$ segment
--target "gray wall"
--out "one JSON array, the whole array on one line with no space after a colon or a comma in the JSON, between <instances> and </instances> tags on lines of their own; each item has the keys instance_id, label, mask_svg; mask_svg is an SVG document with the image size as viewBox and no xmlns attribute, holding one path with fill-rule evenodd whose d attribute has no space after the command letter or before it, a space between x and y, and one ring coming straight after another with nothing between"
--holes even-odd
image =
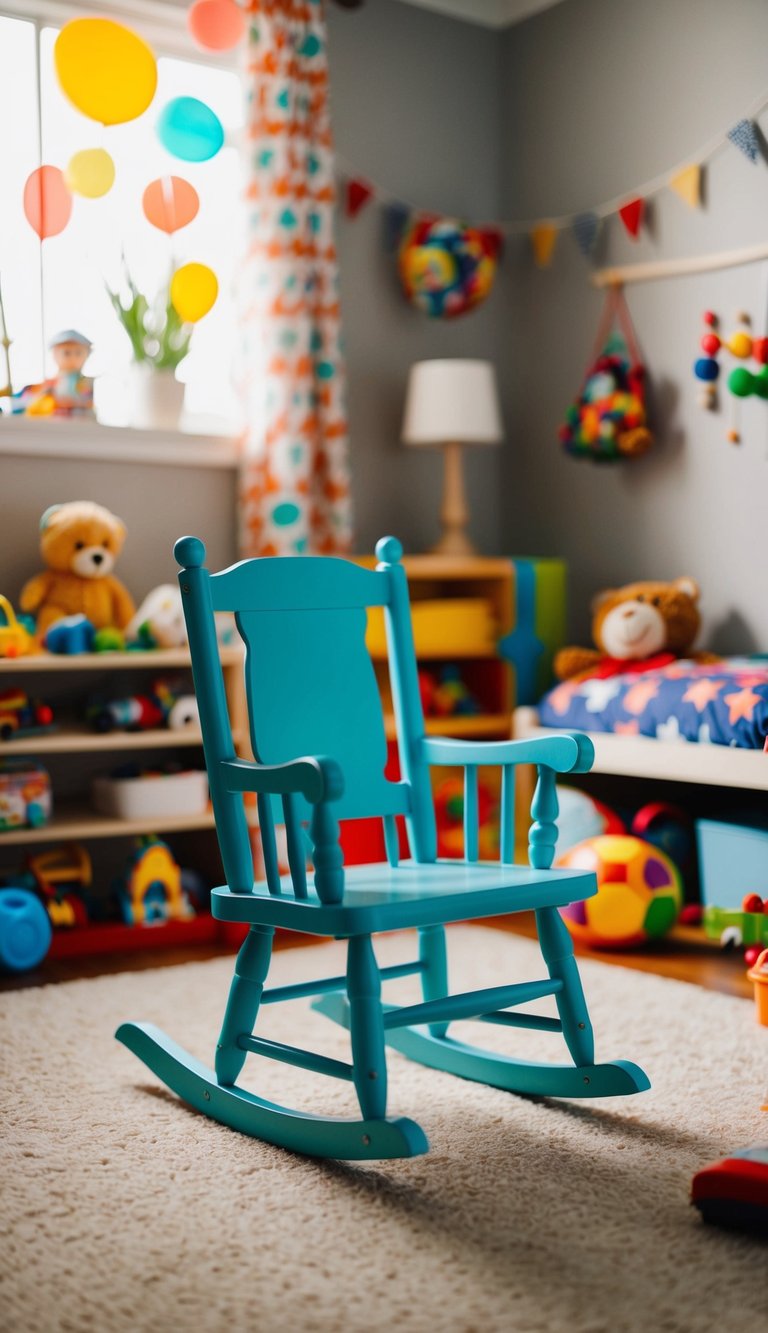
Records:
<instances>
[{"instance_id":1,"label":"gray wall","mask_svg":"<svg viewBox=\"0 0 768 1333\"><path fill-rule=\"evenodd\" d=\"M768 264L627 287L627 296L653 385L657 446L643 461L599 469L560 454L555 433L587 367L602 297L588 285L588 269L570 234L562 233L551 270L536 271L520 239L503 274L509 297L501 360L511 393L510 446L502 459L509 485L525 495L518 526L503 528L502 547L567 556L571 570L572 633L582 640L589 630L587 607L595 589L638 578L671 578L687 572L702 584L705 641L723 651L768 650L768 619L765 585L767 561L768 403L748 399L741 412L742 445L726 443L733 398L721 392L721 412L708 415L698 405L693 369L705 308L717 310L729 331L740 308L752 314L756 334L766 332ZM578 211L620 195L672 168L738 120L767 89L768 7L763 0L570 0L504 33L502 203L506 217L535 218ZM651 225L637 244L628 239L618 218L607 222L596 256L597 264L705 254L765 241L768 210L768 165L754 165L728 145L706 167L704 210L693 212L668 190L653 199Z\"/></svg>"},{"instance_id":2,"label":"gray wall","mask_svg":"<svg viewBox=\"0 0 768 1333\"><path fill-rule=\"evenodd\" d=\"M499 103L502 47L498 33L391 0L370 0L361 10L350 12L328 6L332 104L339 167L351 167L405 202L474 219L499 216ZM437 357L497 358L504 318L504 294L499 286L482 308L451 321L432 320L408 305L399 288L394 256L382 248L382 211L374 203L352 220L338 219L344 330L349 372L349 406L357 549L366 552L385 531L395 532L410 551L422 551L437 538L442 459L436 451L403 447L399 439L408 369L415 360ZM498 450L466 451L466 468L474 540L489 554L499 549L502 507L498 489Z\"/></svg>"}]
</instances>

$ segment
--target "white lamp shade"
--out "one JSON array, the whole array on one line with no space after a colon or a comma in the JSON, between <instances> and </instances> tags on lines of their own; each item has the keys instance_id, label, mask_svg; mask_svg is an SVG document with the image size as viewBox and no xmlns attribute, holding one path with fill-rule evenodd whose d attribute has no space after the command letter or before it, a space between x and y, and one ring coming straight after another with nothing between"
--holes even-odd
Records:
<instances>
[{"instance_id":1,"label":"white lamp shade","mask_svg":"<svg viewBox=\"0 0 768 1333\"><path fill-rule=\"evenodd\" d=\"M445 359L417 362L411 368L408 385L402 435L403 442L410 445L432 445L455 441L461 443L493 444L502 441L503 429L494 366L490 362L479 360Z\"/></svg>"}]
</instances>

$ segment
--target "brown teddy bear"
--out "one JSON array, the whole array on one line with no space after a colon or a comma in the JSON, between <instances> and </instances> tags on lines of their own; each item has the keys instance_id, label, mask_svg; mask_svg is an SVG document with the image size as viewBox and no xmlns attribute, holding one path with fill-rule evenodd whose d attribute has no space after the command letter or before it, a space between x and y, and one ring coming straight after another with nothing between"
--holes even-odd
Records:
<instances>
[{"instance_id":1,"label":"brown teddy bear","mask_svg":"<svg viewBox=\"0 0 768 1333\"><path fill-rule=\"evenodd\" d=\"M56 620L82 613L96 628L125 627L135 612L134 600L112 572L127 533L123 522L104 507L88 501L76 501L49 507L42 516L40 524L40 550L47 569L26 583L21 593L20 604L23 611L36 614L37 633L41 638Z\"/></svg>"},{"instance_id":2,"label":"brown teddy bear","mask_svg":"<svg viewBox=\"0 0 768 1333\"><path fill-rule=\"evenodd\" d=\"M700 627L698 584L691 578L683 577L670 582L639 582L599 593L592 603L593 618L592 631L597 648L565 647L554 658L554 672L559 680L592 676L606 677L631 671L642 671L666 666L679 657L694 657L699 661L716 661L714 655L689 653Z\"/></svg>"}]
</instances>

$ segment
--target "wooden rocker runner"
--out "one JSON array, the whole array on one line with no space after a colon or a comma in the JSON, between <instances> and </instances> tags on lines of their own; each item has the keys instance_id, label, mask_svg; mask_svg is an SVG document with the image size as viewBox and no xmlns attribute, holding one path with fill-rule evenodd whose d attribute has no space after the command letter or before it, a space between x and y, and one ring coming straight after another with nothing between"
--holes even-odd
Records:
<instances>
[{"instance_id":1,"label":"wooden rocker runner","mask_svg":"<svg viewBox=\"0 0 768 1333\"><path fill-rule=\"evenodd\" d=\"M215 819L227 884L212 891L212 913L220 920L248 923L250 930L239 952L215 1057L215 1071L206 1068L152 1025L126 1021L115 1034L172 1090L200 1111L234 1129L305 1154L353 1160L414 1156L429 1148L423 1129L411 1120L387 1117L387 1044L425 1065L517 1093L574 1098L623 1095L650 1087L644 1072L629 1061L595 1064L592 1030L570 939L557 908L597 892L592 873L551 868L557 834L555 774L589 771L593 748L586 736L568 733L529 741L472 742L426 737L421 707L402 548L393 537L379 541L375 571L333 557L249 559L215 575L204 569L205 547L197 538L184 537L175 546ZM547 976L541 980L450 994L444 925L534 909ZM354 1083L361 1118L348 1120L308 1115L264 1100L236 1085L249 1052ZM259 1037L253 1032L260 1005L316 995L315 1007L351 1031L351 1064ZM276 927L348 940L346 975L265 990ZM561 1064L530 1062L490 1053L449 1036L450 1024L467 1019L562 1034L571 1059ZM254 763L236 757L227 711L213 615L218 611L233 611L246 649L245 673ZM465 861L438 861L430 768L447 765L464 768ZM380 695L365 641L367 607L384 607L402 778L385 779L386 744ZM478 862L478 766L499 765L502 770L500 863ZM338 839L339 819L382 818L388 862L345 869ZM514 770L521 762L538 766L529 840L530 866L514 866ZM416 927L419 953L411 963L379 969L372 944L373 934ZM255 884L242 796L244 792L256 793L267 881ZM423 1002L399 1008L381 1001L382 982L409 974L420 976ZM290 876L279 877L274 819L286 824ZM554 995L559 1018L515 1012L517 1005ZM405 816L413 859L399 862L395 818ZM307 829L315 882L307 882Z\"/></svg>"}]
</instances>

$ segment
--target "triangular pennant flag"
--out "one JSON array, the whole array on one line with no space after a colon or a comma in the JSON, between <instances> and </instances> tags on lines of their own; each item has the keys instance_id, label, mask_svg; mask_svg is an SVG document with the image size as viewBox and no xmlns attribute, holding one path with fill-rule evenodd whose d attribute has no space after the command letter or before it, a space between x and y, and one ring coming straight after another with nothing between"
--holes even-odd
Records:
<instances>
[{"instance_id":1,"label":"triangular pennant flag","mask_svg":"<svg viewBox=\"0 0 768 1333\"><path fill-rule=\"evenodd\" d=\"M760 149L753 122L748 119L742 119L729 131L727 137L754 165L757 161Z\"/></svg>"},{"instance_id":2,"label":"triangular pennant flag","mask_svg":"<svg viewBox=\"0 0 768 1333\"><path fill-rule=\"evenodd\" d=\"M410 217L410 210L406 205L399 203L393 203L386 206L383 212L385 248L393 253L398 249Z\"/></svg>"},{"instance_id":3,"label":"triangular pennant flag","mask_svg":"<svg viewBox=\"0 0 768 1333\"><path fill-rule=\"evenodd\" d=\"M644 208L643 198L637 197L619 208L619 215L628 233L633 239L637 239L642 221Z\"/></svg>"},{"instance_id":4,"label":"triangular pennant flag","mask_svg":"<svg viewBox=\"0 0 768 1333\"><path fill-rule=\"evenodd\" d=\"M542 223L533 228L530 233L530 238L536 266L540 268L548 267L552 258L557 237L557 229L549 223Z\"/></svg>"},{"instance_id":5,"label":"triangular pennant flag","mask_svg":"<svg viewBox=\"0 0 768 1333\"><path fill-rule=\"evenodd\" d=\"M595 245L600 224L600 218L594 213L589 212L577 216L572 223L572 229L580 250L585 257L590 257Z\"/></svg>"},{"instance_id":6,"label":"triangular pennant flag","mask_svg":"<svg viewBox=\"0 0 768 1333\"><path fill-rule=\"evenodd\" d=\"M485 228L479 231L480 238L484 253L492 259L497 260L501 257L504 240L503 233L497 229L489 228Z\"/></svg>"},{"instance_id":7,"label":"triangular pennant flag","mask_svg":"<svg viewBox=\"0 0 768 1333\"><path fill-rule=\"evenodd\" d=\"M669 182L669 186L692 208L700 207L701 197L701 169L699 165L692 164L679 171Z\"/></svg>"},{"instance_id":8,"label":"triangular pennant flag","mask_svg":"<svg viewBox=\"0 0 768 1333\"><path fill-rule=\"evenodd\" d=\"M373 195L373 189L368 183L360 179L352 179L346 181L345 202L345 212L348 217L353 218L358 214Z\"/></svg>"}]
</instances>

